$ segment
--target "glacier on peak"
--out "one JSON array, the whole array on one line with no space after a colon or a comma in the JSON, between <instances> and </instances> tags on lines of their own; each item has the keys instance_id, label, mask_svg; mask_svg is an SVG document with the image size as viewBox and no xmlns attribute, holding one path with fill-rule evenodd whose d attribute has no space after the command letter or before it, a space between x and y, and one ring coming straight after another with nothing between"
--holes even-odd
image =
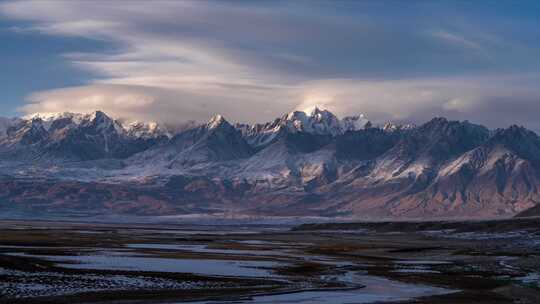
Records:
<instances>
[{"instance_id":1,"label":"glacier on peak","mask_svg":"<svg viewBox=\"0 0 540 304\"><path fill-rule=\"evenodd\" d=\"M214 116L206 123L207 129L214 129L218 127L222 124L226 122L225 118L222 115L218 114Z\"/></svg>"},{"instance_id":2,"label":"glacier on peak","mask_svg":"<svg viewBox=\"0 0 540 304\"><path fill-rule=\"evenodd\" d=\"M373 125L364 114L347 116L341 119L330 111L318 106L314 106L302 111L298 110L292 111L269 123L243 124L237 123L233 126L247 137L249 142L256 146L266 144L276 139L279 134L284 131L290 133L308 133L313 135L330 136L334 137L352 131L357 131L369 128ZM205 123L191 121L186 123L166 124L161 122L132 120L122 118L116 119L110 117L101 111L96 111L92 113L73 113L69 112L55 113L37 113L25 116L18 120L42 119L45 130L49 131L53 127L64 129L92 125L101 130L108 130L111 126L121 136L146 139L163 137L164 136L170 139L180 132L203 125L212 130L224 123L230 124L222 115L215 115ZM415 128L413 125L398 125L389 123L380 128L386 131ZM0 122L0 138L5 132L7 122Z\"/></svg>"},{"instance_id":3,"label":"glacier on peak","mask_svg":"<svg viewBox=\"0 0 540 304\"><path fill-rule=\"evenodd\" d=\"M364 114L362 114L355 116L348 116L340 119L330 111L315 106L309 110L303 111L293 111L287 115L287 125L291 131L305 132L320 135L330 135L335 136L350 131L357 131L366 128L370 123Z\"/></svg>"},{"instance_id":4,"label":"glacier on peak","mask_svg":"<svg viewBox=\"0 0 540 304\"><path fill-rule=\"evenodd\" d=\"M124 121L122 125L125 131L129 136L137 138L142 138L146 139L159 137L164 136L170 139L173 135L166 127L162 125L157 122L151 121L147 122L139 121L128 121L130 122Z\"/></svg>"},{"instance_id":5,"label":"glacier on peak","mask_svg":"<svg viewBox=\"0 0 540 304\"><path fill-rule=\"evenodd\" d=\"M91 113L89 113L55 112L45 113L41 112L32 114L22 117L26 120L33 120L40 119L43 123L43 127L48 131L60 121L66 121L62 124L62 128L71 127L76 127L84 125L95 124L95 126L101 129L105 129L113 125L117 133L122 134L124 133L124 129L119 122L113 119L103 112L98 110Z\"/></svg>"},{"instance_id":6,"label":"glacier on peak","mask_svg":"<svg viewBox=\"0 0 540 304\"><path fill-rule=\"evenodd\" d=\"M45 202L52 211L59 207L75 210L88 205L102 212L118 208L127 213L213 212L222 208L232 208L241 212L261 214L373 215L394 217L443 216L509 216L530 207L540 200L537 190L540 186L540 138L534 132L515 126L491 132L487 128L469 123L436 118L419 126L389 124L375 127L362 115L339 118L327 110L315 108L308 112L294 111L265 124L231 124L218 114L207 122L192 123L175 130L172 137L152 137L169 127L160 123L113 120L100 111L93 114L57 114L55 118L37 117L27 120L0 119L0 129L5 128L8 136L0 139L0 169L4 176L2 186L9 195L6 200L14 206L27 205L40 210ZM116 134L115 125L122 126L125 133ZM51 120L50 131L44 129Z\"/></svg>"}]
</instances>

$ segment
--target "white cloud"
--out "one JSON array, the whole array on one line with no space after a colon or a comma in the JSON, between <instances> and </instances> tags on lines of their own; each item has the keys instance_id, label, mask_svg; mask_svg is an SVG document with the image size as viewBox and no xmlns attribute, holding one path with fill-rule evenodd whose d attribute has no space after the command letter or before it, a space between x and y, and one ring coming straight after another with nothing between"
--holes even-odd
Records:
<instances>
[{"instance_id":1,"label":"white cloud","mask_svg":"<svg viewBox=\"0 0 540 304\"><path fill-rule=\"evenodd\" d=\"M447 31L439 30L431 33L434 37L441 39L443 41L460 46L464 46L464 47L480 51L485 51L485 48L479 43L475 41L469 39L461 35L454 33L449 32Z\"/></svg>"},{"instance_id":2,"label":"white cloud","mask_svg":"<svg viewBox=\"0 0 540 304\"><path fill-rule=\"evenodd\" d=\"M540 130L540 125L535 118L540 111L540 90L528 84L540 82L540 75L524 75L429 78L418 79L369 81L349 79L343 80L329 80L306 83L302 88L306 93L306 102L302 103L298 108L307 108L315 103L320 102L327 108L342 116L353 113L365 113L368 117L376 122L393 121L424 122L435 116L444 116L451 119L468 120L492 127L503 127L513 124L524 124L536 130Z\"/></svg>"},{"instance_id":3,"label":"white cloud","mask_svg":"<svg viewBox=\"0 0 540 304\"><path fill-rule=\"evenodd\" d=\"M370 81L355 79L337 79L305 82L293 87L259 87L225 86L221 84L208 85L204 90L200 88L182 89L113 84L98 84L40 92L29 96L30 103L21 109L26 113L71 111L78 112L91 112L99 108L118 118L132 118L144 120L160 120L173 123L192 119L202 121L219 112L232 121L246 122L267 121L293 109L304 109L315 105L322 106L341 116L363 113L375 122L382 123L386 121L423 122L435 116L445 116L452 119L469 120L495 127L527 122L531 128L540 129L540 124L535 124L536 114L540 112L540 92L518 84L522 82L534 82L540 80L539 75L524 76L455 78L435 78L410 80Z\"/></svg>"},{"instance_id":4,"label":"white cloud","mask_svg":"<svg viewBox=\"0 0 540 304\"><path fill-rule=\"evenodd\" d=\"M221 94L214 91L209 94L204 92L175 89L129 85L105 84L95 84L86 86L74 87L52 90L35 93L29 96L29 103L21 108L20 110L26 113L53 113L66 111L73 112L90 113L96 110L102 110L114 117L142 120L153 120L176 123L193 120L203 121L208 119L215 113L222 113L232 121L248 121L253 122L253 116L262 117L275 117L292 108L294 104L276 102L275 99L287 100L291 101L295 98L285 92L279 91L271 94L255 88L237 89L223 89L226 93Z\"/></svg>"}]
</instances>

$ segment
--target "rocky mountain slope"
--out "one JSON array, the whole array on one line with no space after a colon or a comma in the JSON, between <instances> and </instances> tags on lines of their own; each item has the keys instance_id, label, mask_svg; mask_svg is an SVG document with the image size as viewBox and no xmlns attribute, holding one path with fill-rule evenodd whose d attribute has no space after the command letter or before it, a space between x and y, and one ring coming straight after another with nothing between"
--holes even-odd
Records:
<instances>
[{"instance_id":1,"label":"rocky mountain slope","mask_svg":"<svg viewBox=\"0 0 540 304\"><path fill-rule=\"evenodd\" d=\"M471 123L437 118L417 127L389 124L375 127L362 115L340 119L330 112L315 108L309 113L295 111L268 123L251 125L240 124L232 125L219 114L204 124L193 124L175 130L156 123L119 122L98 111L90 115L64 113L48 116L0 120L0 210L22 212L30 214L71 213L95 214L112 213L146 215L215 214L226 216L338 216L376 219L387 218L468 218L509 217L540 204L540 138L533 132L517 126L495 130Z\"/></svg>"}]
</instances>

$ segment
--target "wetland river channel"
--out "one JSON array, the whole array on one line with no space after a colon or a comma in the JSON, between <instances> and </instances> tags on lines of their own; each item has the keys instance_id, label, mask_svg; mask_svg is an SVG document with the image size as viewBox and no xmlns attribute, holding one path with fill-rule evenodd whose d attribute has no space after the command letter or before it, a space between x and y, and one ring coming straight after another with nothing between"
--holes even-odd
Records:
<instances>
[{"instance_id":1,"label":"wetland river channel","mask_svg":"<svg viewBox=\"0 0 540 304\"><path fill-rule=\"evenodd\" d=\"M538 303L538 255L537 233L494 232L490 233L469 231L465 234L454 231L431 230L393 231L375 228L333 229L324 226L295 229L285 226L214 226L102 224L4 221L0 223L3 233L0 237L0 303L124 303L293 303L297 304L410 303L519 303ZM476 237L482 237L482 247Z\"/></svg>"}]
</instances>

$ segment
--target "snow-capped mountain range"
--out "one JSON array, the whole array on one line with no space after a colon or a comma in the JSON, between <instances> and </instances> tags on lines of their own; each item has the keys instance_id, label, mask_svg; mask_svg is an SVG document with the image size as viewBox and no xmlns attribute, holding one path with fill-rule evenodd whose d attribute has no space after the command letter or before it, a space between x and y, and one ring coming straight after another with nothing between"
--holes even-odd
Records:
<instances>
[{"instance_id":1,"label":"snow-capped mountain range","mask_svg":"<svg viewBox=\"0 0 540 304\"><path fill-rule=\"evenodd\" d=\"M361 217L375 219L398 218L509 217L540 204L540 138L533 132L518 126L495 130L471 123L435 118L421 126L388 124L376 127L362 115L340 119L329 111L315 108L308 112L294 111L265 124L232 124L219 114L206 123L190 123L176 128L153 122L118 121L99 111L91 114L42 114L12 119L0 119L0 210L28 213L136 214L141 215L214 214L241 216L328 216Z\"/></svg>"}]
</instances>

